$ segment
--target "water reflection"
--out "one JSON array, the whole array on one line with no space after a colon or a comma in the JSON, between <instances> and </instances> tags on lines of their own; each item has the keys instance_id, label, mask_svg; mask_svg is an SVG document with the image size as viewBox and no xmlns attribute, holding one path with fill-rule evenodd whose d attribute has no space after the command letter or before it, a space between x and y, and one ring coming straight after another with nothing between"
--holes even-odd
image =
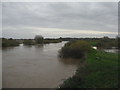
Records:
<instances>
[{"instance_id":1,"label":"water reflection","mask_svg":"<svg viewBox=\"0 0 120 90\"><path fill-rule=\"evenodd\" d=\"M34 45L22 45L27 48L30 48Z\"/></svg>"},{"instance_id":2,"label":"water reflection","mask_svg":"<svg viewBox=\"0 0 120 90\"><path fill-rule=\"evenodd\" d=\"M36 48L43 48L44 45L42 44L38 44L40 45L35 45Z\"/></svg>"},{"instance_id":3,"label":"water reflection","mask_svg":"<svg viewBox=\"0 0 120 90\"><path fill-rule=\"evenodd\" d=\"M104 49L105 52L115 53L119 53L119 50L117 49Z\"/></svg>"},{"instance_id":4,"label":"water reflection","mask_svg":"<svg viewBox=\"0 0 120 90\"><path fill-rule=\"evenodd\" d=\"M2 47L2 50L6 51L9 50L7 51L12 50L19 47L20 46L15 46L11 47Z\"/></svg>"},{"instance_id":5,"label":"water reflection","mask_svg":"<svg viewBox=\"0 0 120 90\"><path fill-rule=\"evenodd\" d=\"M60 59L59 57L59 62L65 65L76 65L74 66L79 65L82 63L80 59L71 59L73 58L66 59L62 58ZM82 59L82 61L83 61L83 60Z\"/></svg>"}]
</instances>

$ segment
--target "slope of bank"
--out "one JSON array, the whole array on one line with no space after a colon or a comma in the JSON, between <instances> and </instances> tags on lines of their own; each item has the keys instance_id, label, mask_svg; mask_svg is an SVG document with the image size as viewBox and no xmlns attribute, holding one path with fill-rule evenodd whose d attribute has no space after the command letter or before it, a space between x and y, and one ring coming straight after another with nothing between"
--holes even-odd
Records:
<instances>
[{"instance_id":1,"label":"slope of bank","mask_svg":"<svg viewBox=\"0 0 120 90\"><path fill-rule=\"evenodd\" d=\"M108 53L103 51L99 51L93 50L92 52L87 54L87 63L84 67L80 68L78 68L77 72L76 70L76 74L73 77L69 78L66 80L64 82L61 86L60 84L60 88L117 88L118 86L118 54L112 53Z\"/></svg>"}]
</instances>

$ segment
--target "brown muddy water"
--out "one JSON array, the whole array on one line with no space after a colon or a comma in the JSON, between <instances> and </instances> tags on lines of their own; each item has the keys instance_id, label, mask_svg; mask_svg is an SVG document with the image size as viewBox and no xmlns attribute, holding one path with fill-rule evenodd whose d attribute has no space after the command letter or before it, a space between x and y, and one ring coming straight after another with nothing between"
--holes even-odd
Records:
<instances>
[{"instance_id":1,"label":"brown muddy water","mask_svg":"<svg viewBox=\"0 0 120 90\"><path fill-rule=\"evenodd\" d=\"M53 43L49 44L41 45L25 46L21 44L21 45L16 47L12 47L4 48L2 51L2 61L3 69L2 67L3 72L2 83L3 88L55 88L59 86L64 80L73 75L78 67L80 62L77 60L61 60L58 56L58 52L61 47L67 42L62 42L60 43Z\"/></svg>"}]
</instances>

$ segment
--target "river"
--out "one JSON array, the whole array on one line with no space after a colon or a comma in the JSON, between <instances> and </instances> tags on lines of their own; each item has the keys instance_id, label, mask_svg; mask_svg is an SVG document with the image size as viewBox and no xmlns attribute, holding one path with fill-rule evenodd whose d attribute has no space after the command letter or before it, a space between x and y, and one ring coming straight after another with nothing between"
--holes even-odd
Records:
<instances>
[{"instance_id":1,"label":"river","mask_svg":"<svg viewBox=\"0 0 120 90\"><path fill-rule=\"evenodd\" d=\"M3 73L2 84L3 88L55 88L59 86L63 81L74 74L79 65L79 61L77 60L63 60L58 57L58 52L61 48L66 42L63 42L59 43L54 43L42 45L25 46L22 44L19 45L21 46L13 47L3 48L2 51L2 57Z\"/></svg>"},{"instance_id":2,"label":"river","mask_svg":"<svg viewBox=\"0 0 120 90\"><path fill-rule=\"evenodd\" d=\"M115 53L119 53L119 50L117 49L104 49L105 52Z\"/></svg>"}]
</instances>

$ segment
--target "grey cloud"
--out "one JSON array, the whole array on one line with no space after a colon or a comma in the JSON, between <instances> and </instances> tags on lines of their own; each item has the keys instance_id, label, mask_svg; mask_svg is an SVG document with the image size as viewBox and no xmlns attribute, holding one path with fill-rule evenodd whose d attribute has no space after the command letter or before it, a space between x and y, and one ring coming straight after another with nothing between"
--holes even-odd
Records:
<instances>
[{"instance_id":1,"label":"grey cloud","mask_svg":"<svg viewBox=\"0 0 120 90\"><path fill-rule=\"evenodd\" d=\"M29 2L25 3L3 3L2 10L3 8L2 16L3 14L3 27L17 27L15 28L30 26L36 27L51 28L60 28L74 30L74 29L81 30L91 30L102 31L113 32L117 32L117 27L118 13L117 9L118 9L117 3L109 2L98 3L94 2L78 3L34 3L36 2L32 3ZM19 33L19 30L18 31Z\"/></svg>"}]
</instances>

